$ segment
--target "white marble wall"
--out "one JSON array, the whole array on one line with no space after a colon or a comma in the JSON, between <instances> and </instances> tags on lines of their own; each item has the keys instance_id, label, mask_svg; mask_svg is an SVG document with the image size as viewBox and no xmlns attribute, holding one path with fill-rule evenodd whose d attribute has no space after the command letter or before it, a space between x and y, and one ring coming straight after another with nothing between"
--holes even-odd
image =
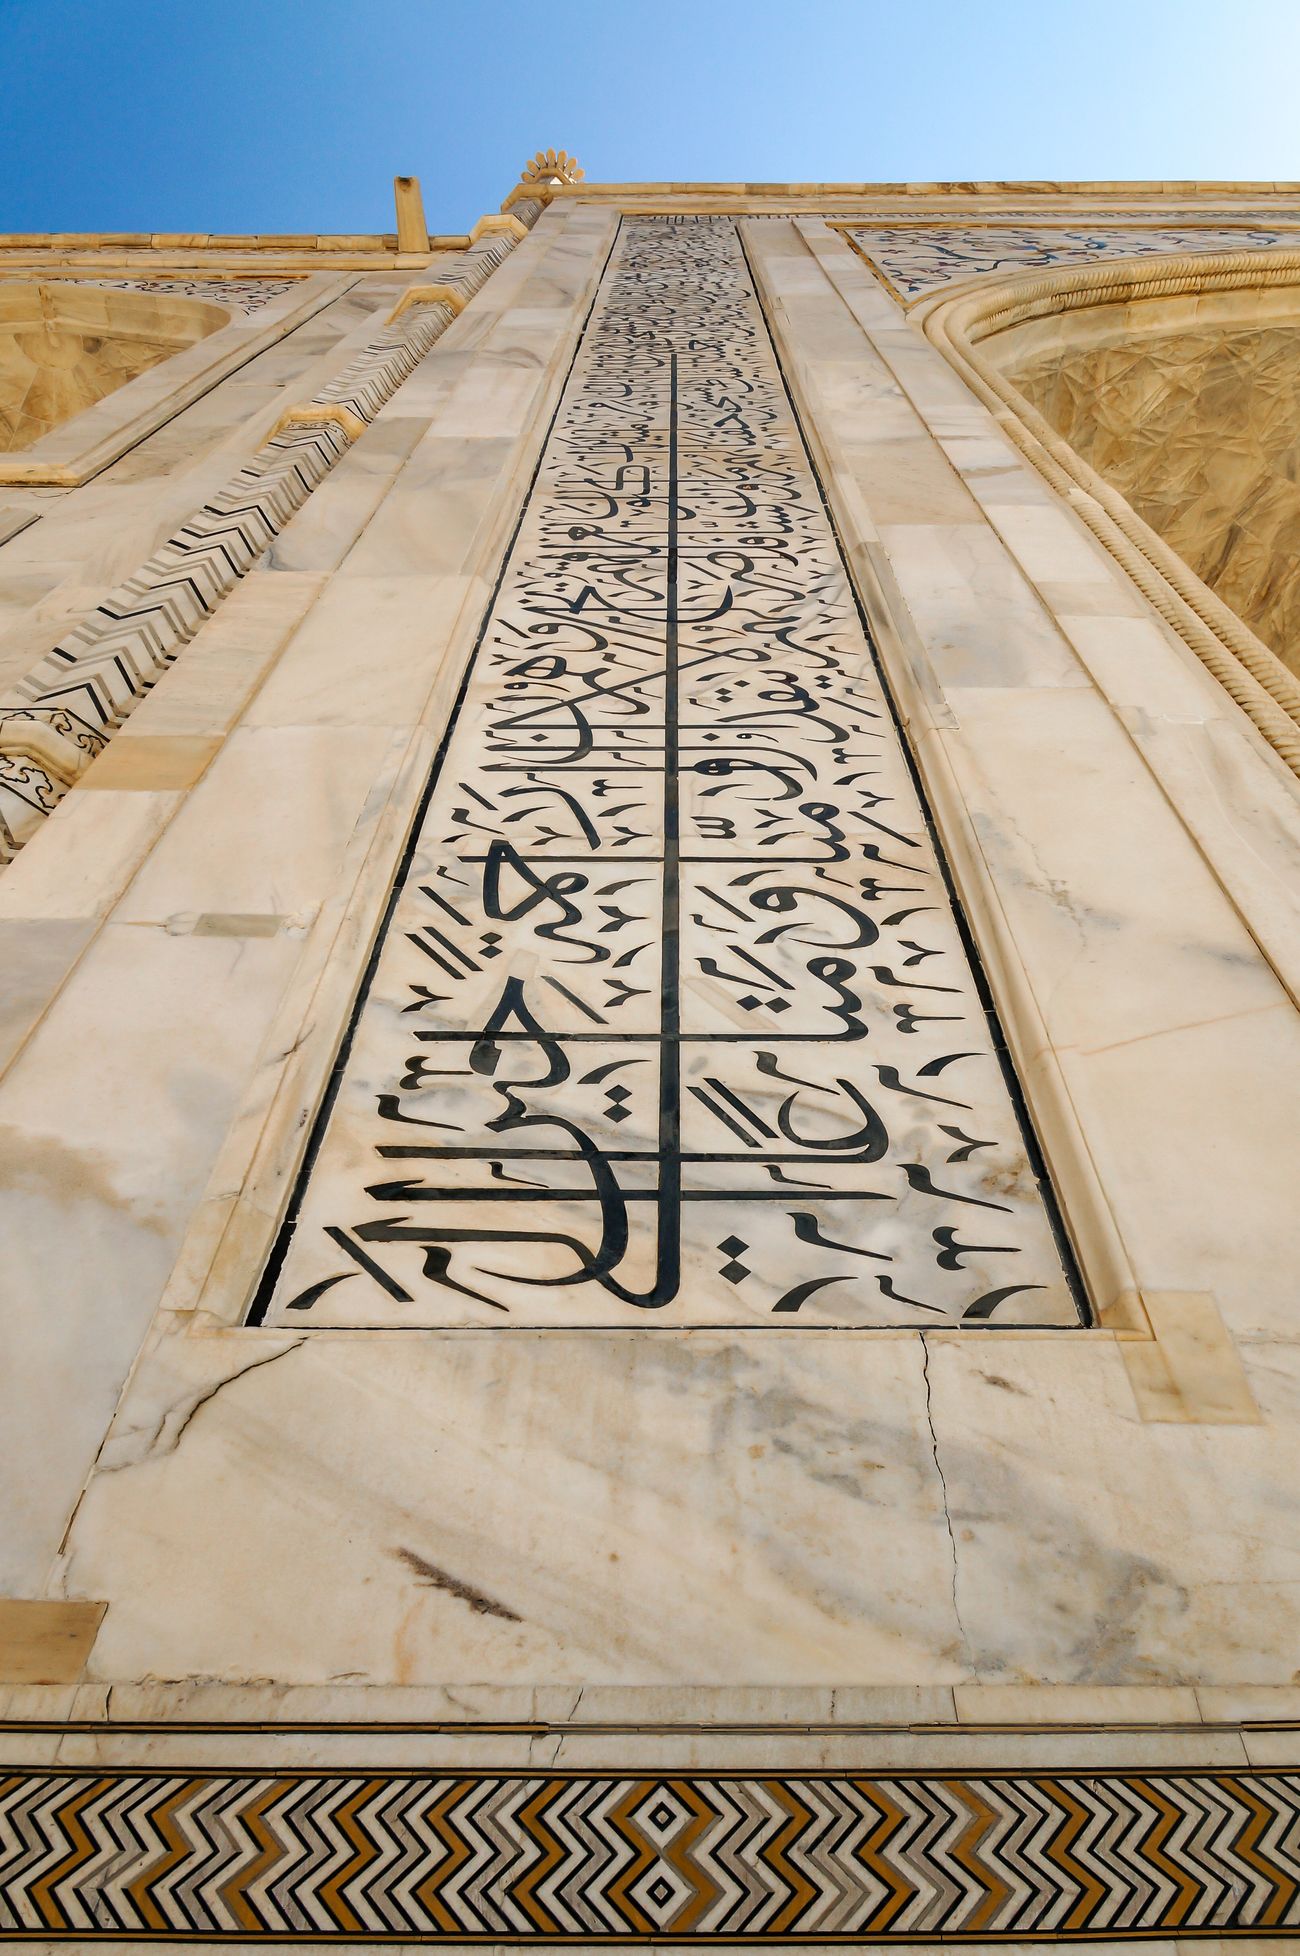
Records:
<instances>
[{"instance_id":1,"label":"white marble wall","mask_svg":"<svg viewBox=\"0 0 1300 1956\"><path fill-rule=\"evenodd\" d=\"M205 1189L237 1113L264 1066L275 1066L274 1013L292 978L300 1021L318 982L303 945L328 953L333 893L365 859L378 825L393 845L405 819L388 801L432 740L418 725L453 625L480 602L534 427L573 339L578 303L608 242L608 218L540 235L503 268L478 312L463 317L331 478L335 497L292 533L302 559L267 557L155 691L0 889L0 933L22 979L4 1016L12 1057L0 1091L7 1169L4 1180L5 1304L13 1361L5 1370L4 1440L15 1493L0 1562L15 1594L37 1589ZM412 473L435 485L413 518L409 496L371 521L354 513L413 451ZM329 591L315 563L345 508L349 562ZM493 414L474 411L496 372L502 389ZM348 680L366 703L342 707L337 689ZM521 294L531 302L522 323L512 315ZM457 520L439 521L440 494ZM273 688L257 691L278 658Z\"/></svg>"},{"instance_id":2,"label":"white marble wall","mask_svg":"<svg viewBox=\"0 0 1300 1956\"><path fill-rule=\"evenodd\" d=\"M193 1679L259 1692L383 1688L603 1691L609 1717L642 1718L652 1689L705 1722L730 1688L894 1691L889 1719L953 1716L954 1692L1020 1691L1007 1716L1042 1718L1048 1689L1083 1718L1117 1698L1165 1717L1235 1716L1254 1687L1293 1707L1300 1552L1297 1240L1296 797L1265 751L842 242L817 221L753 225L745 243L931 797L1105 1325L1037 1333L771 1331L311 1333L238 1328L305 1118L320 1090L452 689L614 228L607 207L556 206L494 278L114 742L117 772L76 787L0 888L0 950L21 979L5 1009L6 1305L17 1357L4 1382L14 1501L1 1536L7 1589L108 1601L87 1676L101 1684Z\"/></svg>"}]
</instances>

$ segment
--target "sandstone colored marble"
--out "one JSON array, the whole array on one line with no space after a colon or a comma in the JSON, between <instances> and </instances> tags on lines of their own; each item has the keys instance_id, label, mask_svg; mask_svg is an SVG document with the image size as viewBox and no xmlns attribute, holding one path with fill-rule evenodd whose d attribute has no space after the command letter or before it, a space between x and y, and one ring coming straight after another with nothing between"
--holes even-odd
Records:
<instances>
[{"instance_id":1,"label":"sandstone colored marble","mask_svg":"<svg viewBox=\"0 0 1300 1956\"><path fill-rule=\"evenodd\" d=\"M1189 325L1185 330L1143 331L1140 321L1116 328L1113 339L1038 357L1022 352L1009 376L1049 423L1131 503L1133 507L1293 670L1300 672L1300 584L1295 570L1300 539L1300 507L1295 430L1300 393L1300 336L1294 323L1258 326Z\"/></svg>"},{"instance_id":2,"label":"sandstone colored marble","mask_svg":"<svg viewBox=\"0 0 1300 1956\"><path fill-rule=\"evenodd\" d=\"M46 1684L72 1682L81 1676L104 1614L105 1605L87 1602L49 1602L0 1599L0 1681L6 1684Z\"/></svg>"},{"instance_id":3,"label":"sandstone colored marble","mask_svg":"<svg viewBox=\"0 0 1300 1956\"><path fill-rule=\"evenodd\" d=\"M137 294L99 292L61 281L47 286L0 280L0 450L22 450L126 382L227 323L225 311L198 301L172 300Z\"/></svg>"}]
</instances>

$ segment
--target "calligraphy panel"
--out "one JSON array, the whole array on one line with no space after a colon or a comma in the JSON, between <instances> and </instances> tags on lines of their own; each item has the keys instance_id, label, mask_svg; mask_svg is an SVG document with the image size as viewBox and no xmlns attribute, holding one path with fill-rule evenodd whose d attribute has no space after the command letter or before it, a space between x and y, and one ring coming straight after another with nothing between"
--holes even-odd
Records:
<instances>
[{"instance_id":1,"label":"calligraphy panel","mask_svg":"<svg viewBox=\"0 0 1300 1956\"><path fill-rule=\"evenodd\" d=\"M1239 226L1212 228L1197 224L1184 229L1118 228L968 227L909 229L895 226L875 228L842 221L837 227L905 300L917 299L956 280L999 272L1003 274L1136 256L1234 253L1295 244L1297 231Z\"/></svg>"},{"instance_id":2,"label":"calligraphy panel","mask_svg":"<svg viewBox=\"0 0 1300 1956\"><path fill-rule=\"evenodd\" d=\"M252 1318L304 1327L1078 1324L1077 1294L987 1001L971 961L731 221L625 221L480 639L380 949Z\"/></svg>"}]
</instances>

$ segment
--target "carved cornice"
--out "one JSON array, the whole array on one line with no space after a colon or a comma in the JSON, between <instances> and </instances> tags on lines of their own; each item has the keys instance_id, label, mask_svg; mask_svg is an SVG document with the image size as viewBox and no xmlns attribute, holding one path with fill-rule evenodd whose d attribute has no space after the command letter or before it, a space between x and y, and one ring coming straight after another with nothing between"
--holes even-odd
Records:
<instances>
[{"instance_id":1,"label":"carved cornice","mask_svg":"<svg viewBox=\"0 0 1300 1956\"><path fill-rule=\"evenodd\" d=\"M51 724L11 710L0 714L0 756L30 760L42 768L56 781L67 787L77 778L92 756L67 738Z\"/></svg>"},{"instance_id":2,"label":"carved cornice","mask_svg":"<svg viewBox=\"0 0 1300 1956\"><path fill-rule=\"evenodd\" d=\"M356 413L340 403L305 403L292 406L282 411L271 431L271 440L289 428L331 423L339 428L350 442L356 440L365 430L367 423Z\"/></svg>"}]
</instances>

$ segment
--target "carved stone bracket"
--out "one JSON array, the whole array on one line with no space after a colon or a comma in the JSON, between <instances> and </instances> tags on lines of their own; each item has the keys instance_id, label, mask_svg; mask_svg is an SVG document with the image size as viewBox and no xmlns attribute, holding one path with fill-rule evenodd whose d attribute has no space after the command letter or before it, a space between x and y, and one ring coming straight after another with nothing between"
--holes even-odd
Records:
<instances>
[{"instance_id":1,"label":"carved stone bracket","mask_svg":"<svg viewBox=\"0 0 1300 1956\"><path fill-rule=\"evenodd\" d=\"M390 316L390 324L396 321L413 306L447 305L453 316L458 316L468 302L469 295L463 290L449 283L411 286L402 296Z\"/></svg>"},{"instance_id":2,"label":"carved stone bracket","mask_svg":"<svg viewBox=\"0 0 1300 1956\"><path fill-rule=\"evenodd\" d=\"M514 215L497 213L481 216L469 233L472 245L478 243L483 237L507 236L517 242L527 236L528 226Z\"/></svg>"}]
</instances>

